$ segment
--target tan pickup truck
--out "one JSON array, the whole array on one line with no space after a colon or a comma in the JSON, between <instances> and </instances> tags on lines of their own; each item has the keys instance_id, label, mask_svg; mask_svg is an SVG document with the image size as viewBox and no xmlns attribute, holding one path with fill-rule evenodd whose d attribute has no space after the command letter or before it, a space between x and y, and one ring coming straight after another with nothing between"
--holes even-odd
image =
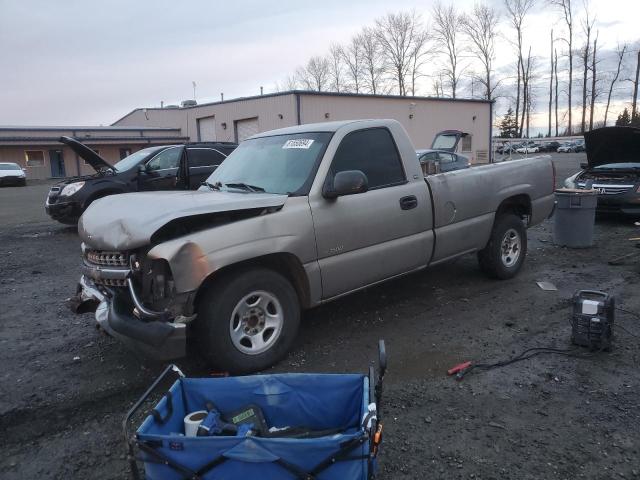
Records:
<instances>
[{"instance_id":1,"label":"tan pickup truck","mask_svg":"<svg viewBox=\"0 0 640 480\"><path fill-rule=\"evenodd\" d=\"M401 124L393 120L359 120L297 126L259 134L243 142L196 192L133 193L111 196L93 203L79 221L84 263L76 304L80 311L95 310L98 323L108 332L139 350L171 359L185 354L188 339L197 341L204 356L217 368L239 373L265 369L286 354L296 335L302 311L363 288L470 253L477 253L481 269L494 278L507 279L519 272L527 251L526 227L542 222L552 211L555 174L550 158L525 159L468 168L424 177L414 148Z\"/></svg>"}]
</instances>

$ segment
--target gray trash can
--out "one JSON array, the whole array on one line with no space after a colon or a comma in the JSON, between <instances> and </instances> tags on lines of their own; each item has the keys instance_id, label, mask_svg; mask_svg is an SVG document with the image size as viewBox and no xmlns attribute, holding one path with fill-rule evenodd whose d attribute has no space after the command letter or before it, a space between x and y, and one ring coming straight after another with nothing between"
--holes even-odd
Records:
<instances>
[{"instance_id":1,"label":"gray trash can","mask_svg":"<svg viewBox=\"0 0 640 480\"><path fill-rule=\"evenodd\" d=\"M593 234L595 219L595 212L597 205L597 190L559 189L555 191L555 220L553 234L553 240L556 245L578 248L589 247L593 245Z\"/></svg>"}]
</instances>

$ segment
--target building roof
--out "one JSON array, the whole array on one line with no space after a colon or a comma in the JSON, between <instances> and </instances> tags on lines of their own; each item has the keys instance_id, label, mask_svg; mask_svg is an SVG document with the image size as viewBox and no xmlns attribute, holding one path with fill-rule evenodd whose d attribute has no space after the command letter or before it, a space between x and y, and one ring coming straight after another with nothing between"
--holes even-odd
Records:
<instances>
[{"instance_id":1,"label":"building roof","mask_svg":"<svg viewBox=\"0 0 640 480\"><path fill-rule=\"evenodd\" d=\"M373 94L342 92L323 92L307 90L291 90L287 91L271 93L267 94L235 98L233 99L202 103L197 105L181 107L144 107L136 108L115 121L112 125L116 124L123 119L137 111L146 110L158 110L177 111L195 109L206 106L219 105L243 101L290 95L329 96L366 98L387 99L416 100L423 100L443 102L465 102L490 104L494 102L493 100L478 99L456 98L421 96L408 96L377 94Z\"/></svg>"},{"instance_id":2,"label":"building roof","mask_svg":"<svg viewBox=\"0 0 640 480\"><path fill-rule=\"evenodd\" d=\"M63 131L76 131L80 132L93 131L103 132L132 131L180 131L180 128L168 127L141 127L119 126L31 126L27 125L19 126L0 126L0 131L39 131L37 132L48 131L54 132Z\"/></svg>"}]
</instances>

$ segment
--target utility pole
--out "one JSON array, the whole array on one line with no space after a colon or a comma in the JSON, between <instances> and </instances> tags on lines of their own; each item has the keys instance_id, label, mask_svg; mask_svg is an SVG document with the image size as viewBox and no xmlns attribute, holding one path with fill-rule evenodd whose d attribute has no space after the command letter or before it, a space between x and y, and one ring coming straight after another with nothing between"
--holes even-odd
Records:
<instances>
[{"instance_id":1,"label":"utility pole","mask_svg":"<svg viewBox=\"0 0 640 480\"><path fill-rule=\"evenodd\" d=\"M192 81L193 93L193 99L196 100L196 86L197 86L195 81Z\"/></svg>"}]
</instances>

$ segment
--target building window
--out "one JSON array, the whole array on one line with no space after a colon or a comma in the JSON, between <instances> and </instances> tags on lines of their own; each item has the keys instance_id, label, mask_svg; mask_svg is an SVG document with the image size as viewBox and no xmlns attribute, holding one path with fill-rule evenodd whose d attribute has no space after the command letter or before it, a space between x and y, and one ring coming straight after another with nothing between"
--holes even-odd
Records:
<instances>
[{"instance_id":1,"label":"building window","mask_svg":"<svg viewBox=\"0 0 640 480\"><path fill-rule=\"evenodd\" d=\"M31 167L40 167L44 166L45 160L44 151L25 151L25 156L26 166Z\"/></svg>"},{"instance_id":2,"label":"building window","mask_svg":"<svg viewBox=\"0 0 640 480\"><path fill-rule=\"evenodd\" d=\"M468 134L462 137L462 152L471 152L472 150L472 134Z\"/></svg>"}]
</instances>

